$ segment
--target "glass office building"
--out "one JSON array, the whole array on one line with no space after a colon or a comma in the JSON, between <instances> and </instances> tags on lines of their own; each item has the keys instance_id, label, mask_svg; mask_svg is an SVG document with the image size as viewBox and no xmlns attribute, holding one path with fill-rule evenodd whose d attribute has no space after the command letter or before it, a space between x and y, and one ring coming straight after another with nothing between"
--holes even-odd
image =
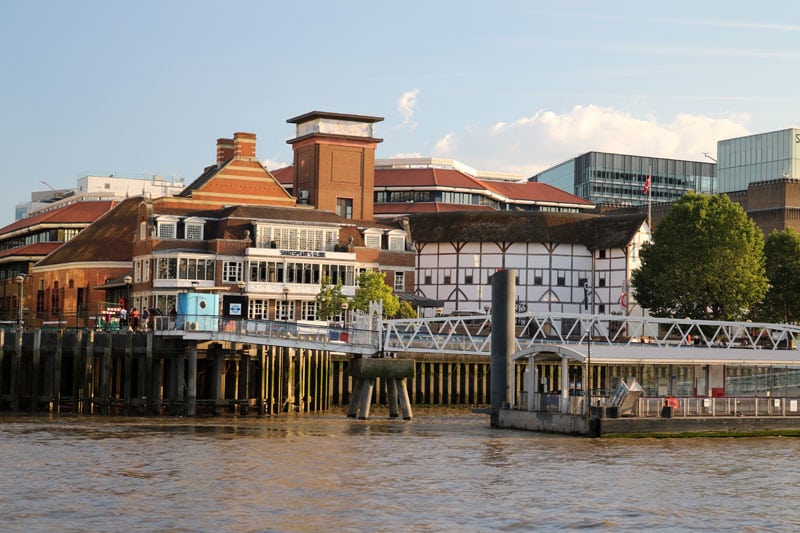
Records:
<instances>
[{"instance_id":1,"label":"glass office building","mask_svg":"<svg viewBox=\"0 0 800 533\"><path fill-rule=\"evenodd\" d=\"M675 202L687 191L716 193L716 165L711 163L598 152L589 152L532 176L529 180L549 184L598 204L630 206L647 204L648 195L643 192L647 176L651 175L651 202Z\"/></svg>"},{"instance_id":2,"label":"glass office building","mask_svg":"<svg viewBox=\"0 0 800 533\"><path fill-rule=\"evenodd\" d=\"M717 148L719 192L730 192L747 190L750 183L787 178L800 178L800 129L793 128L719 141Z\"/></svg>"}]
</instances>

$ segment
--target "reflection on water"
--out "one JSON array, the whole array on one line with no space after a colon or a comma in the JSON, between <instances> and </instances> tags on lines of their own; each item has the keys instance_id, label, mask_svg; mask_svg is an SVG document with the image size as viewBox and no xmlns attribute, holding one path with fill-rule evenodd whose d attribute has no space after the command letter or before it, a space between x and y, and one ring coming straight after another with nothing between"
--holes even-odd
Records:
<instances>
[{"instance_id":1,"label":"reflection on water","mask_svg":"<svg viewBox=\"0 0 800 533\"><path fill-rule=\"evenodd\" d=\"M0 520L4 531L128 531L132 530L221 531L427 530L448 531L580 529L635 530L791 530L800 528L800 513L793 502L800 493L797 462L800 438L598 440L489 429L487 416L461 412L422 411L411 422L377 417L365 422L338 415L264 418L168 419L141 418L0 417Z\"/></svg>"}]
</instances>

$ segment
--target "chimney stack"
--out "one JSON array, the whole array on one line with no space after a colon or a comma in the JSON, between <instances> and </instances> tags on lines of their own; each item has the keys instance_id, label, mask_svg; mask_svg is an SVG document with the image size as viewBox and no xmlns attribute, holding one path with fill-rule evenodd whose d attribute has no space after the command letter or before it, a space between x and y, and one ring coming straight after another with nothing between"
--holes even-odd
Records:
<instances>
[{"instance_id":1,"label":"chimney stack","mask_svg":"<svg viewBox=\"0 0 800 533\"><path fill-rule=\"evenodd\" d=\"M226 161L232 158L234 154L234 142L232 139L222 138L218 138L217 141L217 153L216 160L217 166L222 165Z\"/></svg>"},{"instance_id":2,"label":"chimney stack","mask_svg":"<svg viewBox=\"0 0 800 533\"><path fill-rule=\"evenodd\" d=\"M234 134L234 157L252 158L256 158L256 135L253 133L238 132Z\"/></svg>"}]
</instances>

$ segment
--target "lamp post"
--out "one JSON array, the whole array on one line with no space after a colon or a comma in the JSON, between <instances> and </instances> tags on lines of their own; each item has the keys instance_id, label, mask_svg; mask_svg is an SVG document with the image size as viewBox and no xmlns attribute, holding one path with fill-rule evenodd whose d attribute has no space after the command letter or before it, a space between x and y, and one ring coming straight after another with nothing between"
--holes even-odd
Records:
<instances>
[{"instance_id":1,"label":"lamp post","mask_svg":"<svg viewBox=\"0 0 800 533\"><path fill-rule=\"evenodd\" d=\"M341 304L341 308L343 313L343 325L346 330L347 327L347 312L349 308L349 303L346 301Z\"/></svg>"},{"instance_id":2,"label":"lamp post","mask_svg":"<svg viewBox=\"0 0 800 533\"><path fill-rule=\"evenodd\" d=\"M18 306L17 327L20 328L24 326L23 321L23 284L25 279L25 275L19 274L15 279L18 285Z\"/></svg>"},{"instance_id":3,"label":"lamp post","mask_svg":"<svg viewBox=\"0 0 800 533\"><path fill-rule=\"evenodd\" d=\"M126 286L126 292L125 301L126 307L130 307L130 301L131 289L133 278L129 275L128 275L123 278L123 280Z\"/></svg>"},{"instance_id":4,"label":"lamp post","mask_svg":"<svg viewBox=\"0 0 800 533\"><path fill-rule=\"evenodd\" d=\"M288 322L289 316L288 298L289 292L289 288L284 286L283 290L284 300L284 322Z\"/></svg>"},{"instance_id":5,"label":"lamp post","mask_svg":"<svg viewBox=\"0 0 800 533\"><path fill-rule=\"evenodd\" d=\"M237 282L237 286L240 294L244 294L245 290L246 284L245 282L240 280L240 281Z\"/></svg>"}]
</instances>

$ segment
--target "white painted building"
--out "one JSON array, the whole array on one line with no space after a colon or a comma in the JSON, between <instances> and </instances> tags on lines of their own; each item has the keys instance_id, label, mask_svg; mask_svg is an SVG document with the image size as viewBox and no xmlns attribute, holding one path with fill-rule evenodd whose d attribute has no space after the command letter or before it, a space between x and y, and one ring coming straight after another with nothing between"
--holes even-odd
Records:
<instances>
[{"instance_id":1,"label":"white painted building","mask_svg":"<svg viewBox=\"0 0 800 533\"><path fill-rule=\"evenodd\" d=\"M608 216L568 213L506 212L460 212L413 215L409 217L409 227L416 251L416 295L443 302L441 313L489 312L491 304L491 275L499 269L515 269L518 275L516 290L518 313L543 311L577 313L640 314L641 310L629 295L630 273L639 266L639 250L651 236L644 215Z\"/></svg>"}]
</instances>

